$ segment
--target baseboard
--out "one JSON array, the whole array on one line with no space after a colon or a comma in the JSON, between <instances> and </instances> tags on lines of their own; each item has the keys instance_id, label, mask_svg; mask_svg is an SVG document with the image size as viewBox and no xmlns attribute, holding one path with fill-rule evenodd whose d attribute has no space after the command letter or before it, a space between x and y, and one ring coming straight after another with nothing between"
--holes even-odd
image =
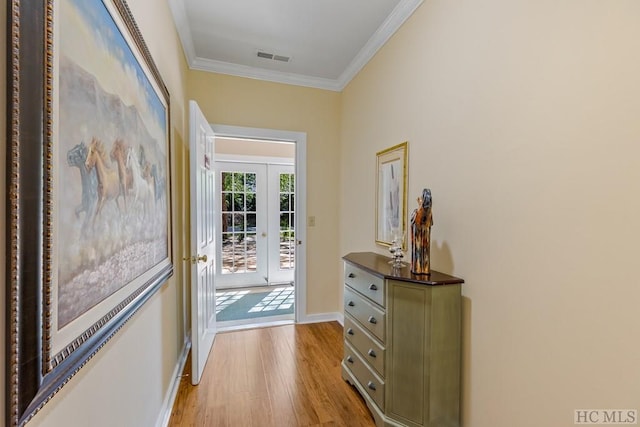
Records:
<instances>
[{"instance_id":1,"label":"baseboard","mask_svg":"<svg viewBox=\"0 0 640 427\"><path fill-rule=\"evenodd\" d=\"M235 321L217 322L216 327L218 333L248 329L261 328L294 324L293 315L285 315L283 316L271 316L264 318L258 318L246 319Z\"/></svg>"},{"instance_id":2,"label":"baseboard","mask_svg":"<svg viewBox=\"0 0 640 427\"><path fill-rule=\"evenodd\" d=\"M156 427L167 427L169 423L173 407L177 394L181 380L182 373L184 369L191 345L191 341L186 338L181 355L177 363L172 376L173 380L163 402L162 408L156 423Z\"/></svg>"},{"instance_id":3,"label":"baseboard","mask_svg":"<svg viewBox=\"0 0 640 427\"><path fill-rule=\"evenodd\" d=\"M336 312L332 313L323 313L306 315L303 319L299 319L298 323L302 324L313 323L319 323L324 322L337 321L341 324L343 324L343 314Z\"/></svg>"}]
</instances>

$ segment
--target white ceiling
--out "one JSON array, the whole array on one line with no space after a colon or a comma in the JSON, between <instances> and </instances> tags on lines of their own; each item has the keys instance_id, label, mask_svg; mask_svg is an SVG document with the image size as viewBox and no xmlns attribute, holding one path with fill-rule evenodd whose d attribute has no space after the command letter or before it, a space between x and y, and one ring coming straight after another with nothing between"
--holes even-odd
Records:
<instances>
[{"instance_id":1,"label":"white ceiling","mask_svg":"<svg viewBox=\"0 0 640 427\"><path fill-rule=\"evenodd\" d=\"M341 91L424 0L168 0L189 65L193 69L215 72L284 83ZM289 57L289 63L257 57L258 51Z\"/></svg>"}]
</instances>

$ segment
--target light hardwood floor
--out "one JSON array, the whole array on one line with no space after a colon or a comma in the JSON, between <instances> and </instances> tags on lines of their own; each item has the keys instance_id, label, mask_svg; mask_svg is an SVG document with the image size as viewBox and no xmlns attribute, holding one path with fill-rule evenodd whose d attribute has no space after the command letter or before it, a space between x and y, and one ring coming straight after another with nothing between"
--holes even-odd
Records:
<instances>
[{"instance_id":1,"label":"light hardwood floor","mask_svg":"<svg viewBox=\"0 0 640 427\"><path fill-rule=\"evenodd\" d=\"M172 413L169 426L213 426L244 427L327 426L371 427L375 424L363 400L353 387L342 380L340 365L343 354L342 328L338 322L281 326L223 333L217 335L200 384L192 387L188 375L182 378ZM184 373L190 372L190 360Z\"/></svg>"}]
</instances>

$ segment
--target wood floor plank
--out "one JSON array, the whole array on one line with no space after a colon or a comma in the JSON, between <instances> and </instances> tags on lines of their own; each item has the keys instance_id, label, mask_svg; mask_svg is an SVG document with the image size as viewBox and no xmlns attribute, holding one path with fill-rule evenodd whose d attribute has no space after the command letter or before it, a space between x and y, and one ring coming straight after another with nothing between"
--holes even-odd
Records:
<instances>
[{"instance_id":1,"label":"wood floor plank","mask_svg":"<svg viewBox=\"0 0 640 427\"><path fill-rule=\"evenodd\" d=\"M227 405L218 405L214 406L206 406L204 413L204 417L198 420L194 420L193 419L194 423L190 425L199 426L223 427L228 425L227 409Z\"/></svg>"},{"instance_id":2,"label":"wood floor plank","mask_svg":"<svg viewBox=\"0 0 640 427\"><path fill-rule=\"evenodd\" d=\"M343 352L342 327L336 322L314 324L291 325L230 332L218 334L199 386L191 386L189 376L183 377L180 383L169 426L280 427L313 426L350 426L372 427L376 426L362 398L353 387L342 380L340 366ZM188 359L184 374L189 374L190 363Z\"/></svg>"}]
</instances>

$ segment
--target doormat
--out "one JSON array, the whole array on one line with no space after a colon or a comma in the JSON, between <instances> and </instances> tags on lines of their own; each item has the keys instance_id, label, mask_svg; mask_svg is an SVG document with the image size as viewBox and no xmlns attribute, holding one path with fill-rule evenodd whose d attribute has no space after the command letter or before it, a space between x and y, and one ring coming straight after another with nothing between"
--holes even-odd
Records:
<instances>
[{"instance_id":1,"label":"doormat","mask_svg":"<svg viewBox=\"0 0 640 427\"><path fill-rule=\"evenodd\" d=\"M294 286L279 286L263 292L252 292L249 290L229 290L216 293L216 321L226 321L248 319L293 314L294 306Z\"/></svg>"}]
</instances>

